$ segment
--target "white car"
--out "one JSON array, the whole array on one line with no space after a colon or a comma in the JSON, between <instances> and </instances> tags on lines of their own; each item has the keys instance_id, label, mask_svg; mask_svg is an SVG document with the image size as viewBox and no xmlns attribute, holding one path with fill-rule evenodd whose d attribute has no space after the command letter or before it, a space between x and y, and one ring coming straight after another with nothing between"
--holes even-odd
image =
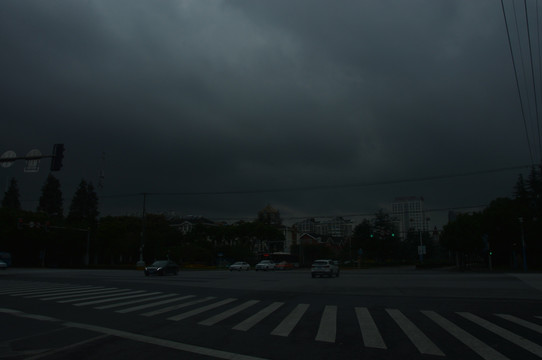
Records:
<instances>
[{"instance_id":1,"label":"white car","mask_svg":"<svg viewBox=\"0 0 542 360\"><path fill-rule=\"evenodd\" d=\"M229 270L231 271L235 270L240 271L244 270L246 271L250 270L250 266L248 263L244 262L236 262L229 266Z\"/></svg>"},{"instance_id":2,"label":"white car","mask_svg":"<svg viewBox=\"0 0 542 360\"><path fill-rule=\"evenodd\" d=\"M256 271L261 270L267 271L268 270L274 270L275 268L275 263L270 260L263 260L256 264L255 269Z\"/></svg>"},{"instance_id":3,"label":"white car","mask_svg":"<svg viewBox=\"0 0 542 360\"><path fill-rule=\"evenodd\" d=\"M338 262L333 260L325 259L320 260L316 260L312 265L311 270L311 274L313 278L317 276L321 277L325 276L334 277L332 276L338 277L340 272Z\"/></svg>"}]
</instances>

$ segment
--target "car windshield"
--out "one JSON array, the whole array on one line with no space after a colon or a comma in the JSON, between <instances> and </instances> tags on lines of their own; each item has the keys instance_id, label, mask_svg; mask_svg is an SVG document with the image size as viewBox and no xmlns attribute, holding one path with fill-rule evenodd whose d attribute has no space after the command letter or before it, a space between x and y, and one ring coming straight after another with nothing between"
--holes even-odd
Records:
<instances>
[{"instance_id":1,"label":"car windshield","mask_svg":"<svg viewBox=\"0 0 542 360\"><path fill-rule=\"evenodd\" d=\"M313 263L313 266L317 266L328 265L328 262L326 261L317 261Z\"/></svg>"},{"instance_id":2,"label":"car windshield","mask_svg":"<svg viewBox=\"0 0 542 360\"><path fill-rule=\"evenodd\" d=\"M168 263L168 261L164 260L162 261L156 261L151 265L154 267L163 267L167 265Z\"/></svg>"}]
</instances>

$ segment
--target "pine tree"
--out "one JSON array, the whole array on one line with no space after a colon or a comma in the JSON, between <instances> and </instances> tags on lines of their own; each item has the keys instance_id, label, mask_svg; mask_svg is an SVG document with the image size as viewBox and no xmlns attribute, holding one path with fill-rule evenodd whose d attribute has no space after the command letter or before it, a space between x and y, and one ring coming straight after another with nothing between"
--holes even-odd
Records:
<instances>
[{"instance_id":1,"label":"pine tree","mask_svg":"<svg viewBox=\"0 0 542 360\"><path fill-rule=\"evenodd\" d=\"M527 182L527 188L529 192L532 199L539 199L542 191L542 180L541 175L539 171L537 171L537 168L533 166L529 175Z\"/></svg>"},{"instance_id":2,"label":"pine tree","mask_svg":"<svg viewBox=\"0 0 542 360\"><path fill-rule=\"evenodd\" d=\"M42 194L39 200L37 211L46 212L49 216L54 217L63 218L63 199L59 181L50 173L48 177L42 188Z\"/></svg>"},{"instance_id":3,"label":"pine tree","mask_svg":"<svg viewBox=\"0 0 542 360\"><path fill-rule=\"evenodd\" d=\"M71 203L67 220L70 223L74 225L90 227L92 228L96 226L98 218L98 198L91 183L88 183L83 179L75 193Z\"/></svg>"},{"instance_id":4,"label":"pine tree","mask_svg":"<svg viewBox=\"0 0 542 360\"><path fill-rule=\"evenodd\" d=\"M518 179L514 188L514 195L515 199L520 200L524 200L528 199L529 195L522 173L518 177Z\"/></svg>"},{"instance_id":5,"label":"pine tree","mask_svg":"<svg viewBox=\"0 0 542 360\"><path fill-rule=\"evenodd\" d=\"M20 198L18 185L16 179L12 177L8 190L4 193L4 197L2 201L2 208L9 209L20 210L21 208Z\"/></svg>"}]
</instances>

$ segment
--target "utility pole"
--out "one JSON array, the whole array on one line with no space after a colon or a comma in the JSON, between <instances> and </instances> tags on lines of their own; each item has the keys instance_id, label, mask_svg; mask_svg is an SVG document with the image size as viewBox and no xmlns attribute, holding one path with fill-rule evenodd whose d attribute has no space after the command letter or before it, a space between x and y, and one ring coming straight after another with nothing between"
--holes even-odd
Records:
<instances>
[{"instance_id":1,"label":"utility pole","mask_svg":"<svg viewBox=\"0 0 542 360\"><path fill-rule=\"evenodd\" d=\"M523 265L523 269L525 273L527 270L526 250L525 240L523 222L523 217L519 217L520 226L521 234L522 251Z\"/></svg>"},{"instance_id":2,"label":"utility pole","mask_svg":"<svg viewBox=\"0 0 542 360\"><path fill-rule=\"evenodd\" d=\"M139 248L140 253L140 257L138 263L137 261L136 267L141 270L145 267L145 262L143 259L143 250L145 242L146 219L146 199L147 193L143 193L143 205L142 218L142 222L141 239L140 250Z\"/></svg>"}]
</instances>

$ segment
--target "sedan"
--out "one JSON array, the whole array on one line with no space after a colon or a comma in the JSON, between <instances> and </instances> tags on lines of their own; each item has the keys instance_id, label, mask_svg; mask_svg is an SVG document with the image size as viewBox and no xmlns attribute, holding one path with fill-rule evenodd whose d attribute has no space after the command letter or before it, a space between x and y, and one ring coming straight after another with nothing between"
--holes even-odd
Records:
<instances>
[{"instance_id":1,"label":"sedan","mask_svg":"<svg viewBox=\"0 0 542 360\"><path fill-rule=\"evenodd\" d=\"M236 262L229 266L229 270L231 271L235 270L240 271L244 270L246 271L250 270L250 266L248 263L244 262Z\"/></svg>"},{"instance_id":2,"label":"sedan","mask_svg":"<svg viewBox=\"0 0 542 360\"><path fill-rule=\"evenodd\" d=\"M256 264L255 269L256 271L261 270L267 271L268 270L274 270L275 268L275 263L269 260L263 260Z\"/></svg>"},{"instance_id":3,"label":"sedan","mask_svg":"<svg viewBox=\"0 0 542 360\"><path fill-rule=\"evenodd\" d=\"M179 270L179 266L174 262L170 260L158 260L160 261L155 261L152 265L148 266L144 269L145 276L154 275L159 275L161 276L169 274L173 275L177 275Z\"/></svg>"}]
</instances>

